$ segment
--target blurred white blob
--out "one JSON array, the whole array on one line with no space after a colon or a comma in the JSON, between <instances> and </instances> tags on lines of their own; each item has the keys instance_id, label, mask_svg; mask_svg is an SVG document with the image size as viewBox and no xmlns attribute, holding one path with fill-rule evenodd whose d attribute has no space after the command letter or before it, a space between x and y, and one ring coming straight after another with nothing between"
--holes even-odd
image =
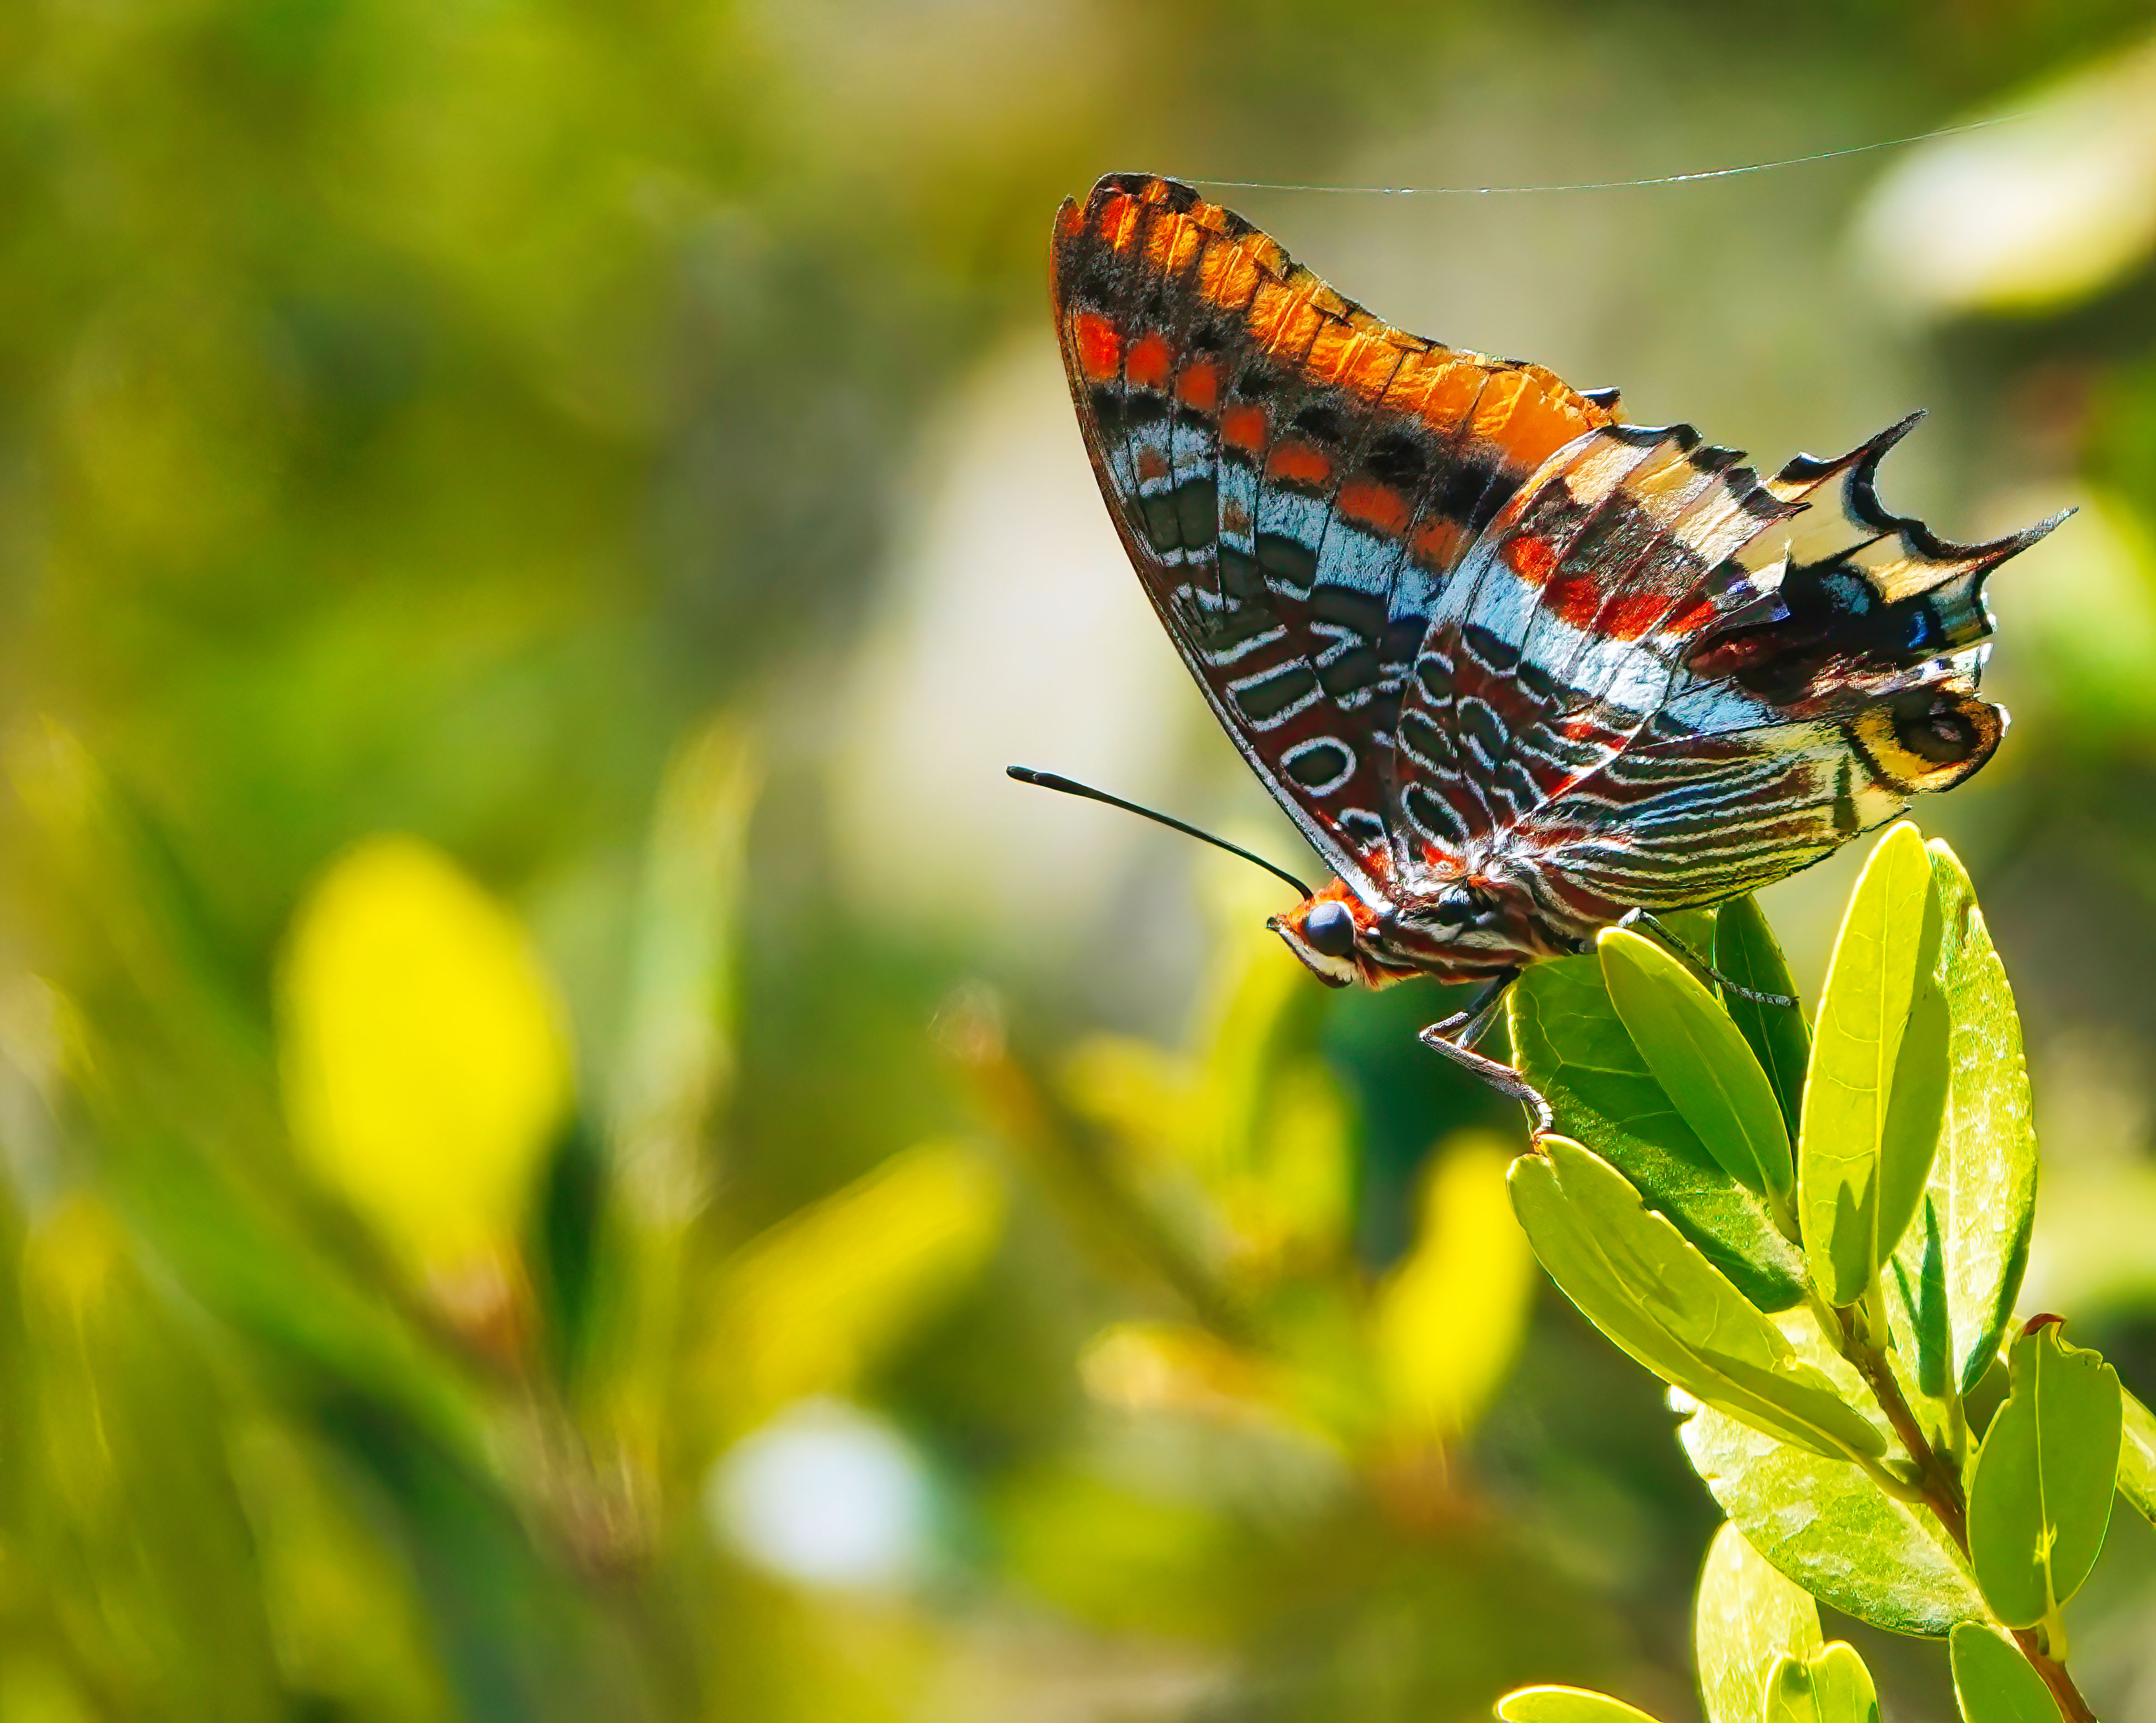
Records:
<instances>
[{"instance_id":1,"label":"blurred white blob","mask_svg":"<svg viewBox=\"0 0 2156 1723\"><path fill-rule=\"evenodd\" d=\"M916 1449L889 1424L843 1401L819 1398L798 1403L730 1449L715 1463L706 1481L704 1508L712 1533L758 1567L803 1585L838 1590L875 1590L900 1585L919 1575L927 1563L932 1532L933 1489Z\"/></svg>"},{"instance_id":2,"label":"blurred white blob","mask_svg":"<svg viewBox=\"0 0 2156 1723\"><path fill-rule=\"evenodd\" d=\"M860 664L835 770L834 805L847 887L863 909L947 931L1037 937L1046 927L1084 926L1116 883L1116 863L1149 828L1134 818L1009 781L1010 762L1049 768L1141 800L1157 794L1179 757L1184 725L1204 713L1118 543L1089 464L1053 344L1045 335L993 360L959 399L916 485L921 510L906 535L889 615Z\"/></svg>"},{"instance_id":3,"label":"blurred white blob","mask_svg":"<svg viewBox=\"0 0 2156 1723\"><path fill-rule=\"evenodd\" d=\"M2051 306L2093 292L2141 259L2156 242L2156 42L2059 81L2011 106L2029 116L1917 146L1901 156L1875 186L1859 218L1857 238L1865 263L1890 295L1915 310L1933 313Z\"/></svg>"}]
</instances>

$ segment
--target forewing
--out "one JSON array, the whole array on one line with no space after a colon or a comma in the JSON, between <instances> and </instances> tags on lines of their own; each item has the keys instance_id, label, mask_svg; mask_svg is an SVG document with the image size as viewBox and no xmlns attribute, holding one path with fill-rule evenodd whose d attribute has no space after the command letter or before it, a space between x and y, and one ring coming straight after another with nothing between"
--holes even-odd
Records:
<instances>
[{"instance_id":1,"label":"forewing","mask_svg":"<svg viewBox=\"0 0 2156 1723\"><path fill-rule=\"evenodd\" d=\"M1635 906L1656 909L1717 900L1784 876L1902 811L1912 792L1948 788L1981 766L1996 744L2005 715L1976 695L1989 625L1980 589L1989 572L2056 523L1982 545L1957 546L1881 507L1872 485L1879 457L1914 421L1905 421L1835 462L1801 457L1763 483L1725 449L1701 447L1689 428L1607 427L1558 454L1520 490L1471 551L1434 611L1401 715L1399 831L1433 854L1513 864L1535 880L1552 923L1582 930ZM1404 849L1399 865L1409 874L1428 857Z\"/></svg>"},{"instance_id":2,"label":"forewing","mask_svg":"<svg viewBox=\"0 0 2156 1723\"><path fill-rule=\"evenodd\" d=\"M1111 512L1150 599L1226 730L1331 866L1368 898L1393 865L1387 816L1397 802L1393 746L1403 679L1435 607L1476 535L1551 452L1615 419L1614 394L1582 395L1538 367L1456 351L1391 327L1334 292L1250 224L1171 181L1112 175L1058 216L1052 274L1056 322L1077 413Z\"/></svg>"}]
</instances>

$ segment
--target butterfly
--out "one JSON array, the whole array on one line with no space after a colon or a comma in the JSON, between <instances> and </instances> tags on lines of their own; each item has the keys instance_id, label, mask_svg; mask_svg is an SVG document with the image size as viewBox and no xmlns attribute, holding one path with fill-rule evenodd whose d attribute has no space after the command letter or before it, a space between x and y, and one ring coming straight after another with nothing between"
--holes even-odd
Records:
<instances>
[{"instance_id":1,"label":"butterfly","mask_svg":"<svg viewBox=\"0 0 2156 1723\"><path fill-rule=\"evenodd\" d=\"M1835 459L1799 455L1766 479L1686 426L1630 423L1616 390L1575 390L1540 365L1451 348L1390 326L1330 288L1253 225L1173 180L1117 173L1059 211L1051 247L1053 311L1076 414L1114 526L1155 611L1225 731L1334 875L1270 926L1322 981L1381 987L1415 976L1486 984L1472 1006L1424 1032L1429 1044L1539 1107L1517 1073L1471 1050L1507 986L1530 962L1589 950L1599 929L1645 915L1722 902L1785 877L1976 772L1998 747L2007 716L1977 694L1992 625L1982 594L1988 575L2065 517L1982 544L1953 544L1882 506L1874 485L1881 459L1922 417L1912 415Z\"/></svg>"}]
</instances>

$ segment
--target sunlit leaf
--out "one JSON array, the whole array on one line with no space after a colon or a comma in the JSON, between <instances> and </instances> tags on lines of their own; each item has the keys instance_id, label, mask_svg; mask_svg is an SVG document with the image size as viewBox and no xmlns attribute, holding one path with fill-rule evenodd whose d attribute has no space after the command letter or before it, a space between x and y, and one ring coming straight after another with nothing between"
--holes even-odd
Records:
<instances>
[{"instance_id":1,"label":"sunlit leaf","mask_svg":"<svg viewBox=\"0 0 2156 1723\"><path fill-rule=\"evenodd\" d=\"M1935 890L1925 898L1919 972L1896 1061L1880 1150L1878 1195L1879 1253L1882 1264L1909 1231L1936 1161L1949 1090L1949 1012L1938 961L1943 931L1942 908Z\"/></svg>"},{"instance_id":2,"label":"sunlit leaf","mask_svg":"<svg viewBox=\"0 0 2156 1723\"><path fill-rule=\"evenodd\" d=\"M1546 1685L1518 1690L1499 1699L1494 1710L1503 1723L1655 1723L1649 1715L1611 1696L1591 1690L1558 1685Z\"/></svg>"},{"instance_id":3,"label":"sunlit leaf","mask_svg":"<svg viewBox=\"0 0 2156 1723\"><path fill-rule=\"evenodd\" d=\"M1951 1664L1956 1698L1963 1723L2058 1723L2060 1710L2046 1685L2016 1646L1989 1627L1970 1622L1955 1628L1950 1640Z\"/></svg>"},{"instance_id":4,"label":"sunlit leaf","mask_svg":"<svg viewBox=\"0 0 2156 1723\"><path fill-rule=\"evenodd\" d=\"M1928 859L1914 827L1904 821L1892 827L1871 853L1850 901L1829 967L1807 1077L1799 1149L1799 1215L1812 1276L1831 1304L1851 1305L1865 1294L1881 1261L1899 1238L1888 1224L1896 1213L1905 1228L1928 1172L1931 1150L1912 1118L1936 1092L1930 1065L1944 1061L1944 1043L1931 1032L1921 1035L1916 1047L1926 1064L1904 1080L1902 1118L1890 1118L1900 1054L1919 982L1936 950L1938 925Z\"/></svg>"},{"instance_id":5,"label":"sunlit leaf","mask_svg":"<svg viewBox=\"0 0 2156 1723\"><path fill-rule=\"evenodd\" d=\"M2136 1397L2123 1392L2123 1435L2118 1488L2131 1505L2153 1523L2156 1525L2156 1415Z\"/></svg>"},{"instance_id":6,"label":"sunlit leaf","mask_svg":"<svg viewBox=\"0 0 2156 1723\"><path fill-rule=\"evenodd\" d=\"M2058 1321L2051 1320L2016 1340L2011 1352L2012 1387L2007 1402L1994 1417L1977 1454L1968 1491L1970 1558L1984 1595L1999 1621L2012 1628L2031 1628L2051 1618L2084 1582L2103 1544L2120 1473L2122 1393L2116 1371L2092 1351L2065 1346Z\"/></svg>"},{"instance_id":7,"label":"sunlit leaf","mask_svg":"<svg viewBox=\"0 0 2156 1723\"><path fill-rule=\"evenodd\" d=\"M1411 1253L1376 1290L1371 1315L1375 1361L1396 1433L1426 1440L1447 1441L1471 1426L1502 1380L1518 1349L1532 1295L1532 1259L1520 1230L1512 1221L1505 1185L1509 1151L1501 1140L1484 1135L1462 1135L1440 1149L1424 1190L1420 1226Z\"/></svg>"},{"instance_id":8,"label":"sunlit leaf","mask_svg":"<svg viewBox=\"0 0 2156 1723\"><path fill-rule=\"evenodd\" d=\"M1776 1663L1765 1682L1763 1696L1764 1723L1877 1723L1878 1710L1876 1691L1868 1671L1852 1646L1836 1641L1816 1650L1807 1659L1785 1654Z\"/></svg>"},{"instance_id":9,"label":"sunlit leaf","mask_svg":"<svg viewBox=\"0 0 2156 1723\"><path fill-rule=\"evenodd\" d=\"M1709 1723L1757 1723L1764 1685L1776 1662L1786 1654L1806 1660L1823 1643L1817 1609L1810 1596L1760 1557L1735 1526L1725 1521L1712 1541L1701 1572L1694 1608L1694 1654L1699 1686Z\"/></svg>"},{"instance_id":10,"label":"sunlit leaf","mask_svg":"<svg viewBox=\"0 0 2156 1723\"><path fill-rule=\"evenodd\" d=\"M408 838L375 838L347 853L316 882L291 924L280 975L280 1044L287 1103L295 1141L317 1177L366 1218L388 1246L418 1272L454 1315L485 1325L513 1291L519 1251L536 1182L570 1100L571 1063L561 1007L523 929L438 851Z\"/></svg>"},{"instance_id":11,"label":"sunlit leaf","mask_svg":"<svg viewBox=\"0 0 2156 1723\"><path fill-rule=\"evenodd\" d=\"M1928 1394L1970 1391L1996 1356L2027 1259L2036 1181L2036 1146L2020 1023L2008 982L1965 872L1943 840L1928 845L1942 910L1942 938L1936 974L1951 1010L1948 1085L1938 1146L1917 1222L1902 1239L1895 1260L1920 1386Z\"/></svg>"},{"instance_id":12,"label":"sunlit leaf","mask_svg":"<svg viewBox=\"0 0 2156 1723\"><path fill-rule=\"evenodd\" d=\"M1765 1004L1724 991L1724 1006L1751 1048L1774 1090L1790 1141L1797 1139L1804 1078L1810 1054L1810 1033L1801 1008ZM1727 979L1753 991L1795 999L1797 991L1782 950L1755 898L1748 895L1720 905L1716 918L1712 957L1715 968Z\"/></svg>"},{"instance_id":13,"label":"sunlit leaf","mask_svg":"<svg viewBox=\"0 0 2156 1723\"><path fill-rule=\"evenodd\" d=\"M1965 1560L1931 1510L1890 1496L1856 1467L1819 1458L1772 1439L1709 1407L1694 1408L1678 1432L1687 1457L1728 1519L1764 1560L1824 1603L1887 1631L1942 1638L1959 1621L1989 1618ZM1812 1367L1851 1397L1865 1392L1851 1369L1828 1348L1808 1312L1791 1312L1779 1320L1786 1341Z\"/></svg>"},{"instance_id":14,"label":"sunlit leaf","mask_svg":"<svg viewBox=\"0 0 2156 1723\"><path fill-rule=\"evenodd\" d=\"M1511 1182L1514 1207L1539 1259L1562 1290L1613 1342L1665 1380L1758 1428L1820 1456L1877 1455L1885 1447L1878 1431L1845 1403L1828 1379L1799 1358L1772 1322L1749 1303L1666 1218L1642 1208L1638 1192L1607 1162L1566 1139L1553 1136L1513 1163Z\"/></svg>"},{"instance_id":15,"label":"sunlit leaf","mask_svg":"<svg viewBox=\"0 0 2156 1723\"><path fill-rule=\"evenodd\" d=\"M1532 965L1509 993L1509 1021L1515 1064L1550 1100L1558 1131L1592 1146L1631 1181L1650 1207L1668 1218L1755 1305L1768 1310L1784 1309L1803 1298L1803 1254L1778 1231L1761 1200L1728 1177L1698 1139L1648 1069L1610 1001L1598 960L1582 956Z\"/></svg>"},{"instance_id":16,"label":"sunlit leaf","mask_svg":"<svg viewBox=\"0 0 2156 1723\"><path fill-rule=\"evenodd\" d=\"M1708 1151L1732 1177L1784 1213L1794 1191L1794 1172L1789 1141L1774 1091L1748 1045L1722 1006L1683 963L1661 946L1627 931L1613 928L1603 931L1597 944L1604 984L1621 1021L1658 1084Z\"/></svg>"}]
</instances>

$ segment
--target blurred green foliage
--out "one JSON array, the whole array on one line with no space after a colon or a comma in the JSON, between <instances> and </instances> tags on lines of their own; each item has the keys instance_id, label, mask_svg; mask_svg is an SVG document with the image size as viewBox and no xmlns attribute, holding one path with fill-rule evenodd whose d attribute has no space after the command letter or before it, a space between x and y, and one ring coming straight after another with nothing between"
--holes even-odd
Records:
<instances>
[{"instance_id":1,"label":"blurred green foliage","mask_svg":"<svg viewBox=\"0 0 2156 1723\"><path fill-rule=\"evenodd\" d=\"M1112 167L1279 180L1463 183L1653 174L1863 142L2033 100L2137 49L2146 18L2126 0L1789 7L1056 4L348 0L21 0L0 28L0 1723L143 1718L1450 1718L1530 1678L1595 1683L1685 1715L1690 1582L1713 1520L1650 1386L1531 1278L1493 1176L1519 1125L1414 1047L1430 992L1323 997L1261 931L1263 904L1166 849L1127 852L1088 922L1035 892L1038 943L978 909L1004 854L949 833L939 917L864 907L881 846L841 838L829 763L865 726L846 692L908 573L943 420L1011 343L1046 351L1040 263L1055 202ZM1242 198L1341 286L1450 339L1535 356L1754 446L1837 444L1926 397L1943 421L1906 482L1949 532L2035 516L2024 492L2095 505L2002 587L1999 678L2020 720L1996 767L1939 813L1974 868L2029 1021L2048 1163L2033 1270L2145 1400L2156 1387L2149 1071L2156 1070L2156 279L2138 239L2041 304L1932 298L1872 256L1862 213L1902 157L1868 156L1702 187L1526 202ZM2112 1723L2148 1712L2156 1554L2117 1534L2086 1595L2078 1657ZM1149 740L1182 803L1247 824L1265 815L1194 700L1188 726ZM2097 126L2075 163L2156 187L2139 133ZM1823 930L1803 881L1769 905L1809 987ZM1000 579L1026 582L1030 499L1014 498ZM1928 1652L1864 1647L1889 1701Z\"/></svg>"}]
</instances>

